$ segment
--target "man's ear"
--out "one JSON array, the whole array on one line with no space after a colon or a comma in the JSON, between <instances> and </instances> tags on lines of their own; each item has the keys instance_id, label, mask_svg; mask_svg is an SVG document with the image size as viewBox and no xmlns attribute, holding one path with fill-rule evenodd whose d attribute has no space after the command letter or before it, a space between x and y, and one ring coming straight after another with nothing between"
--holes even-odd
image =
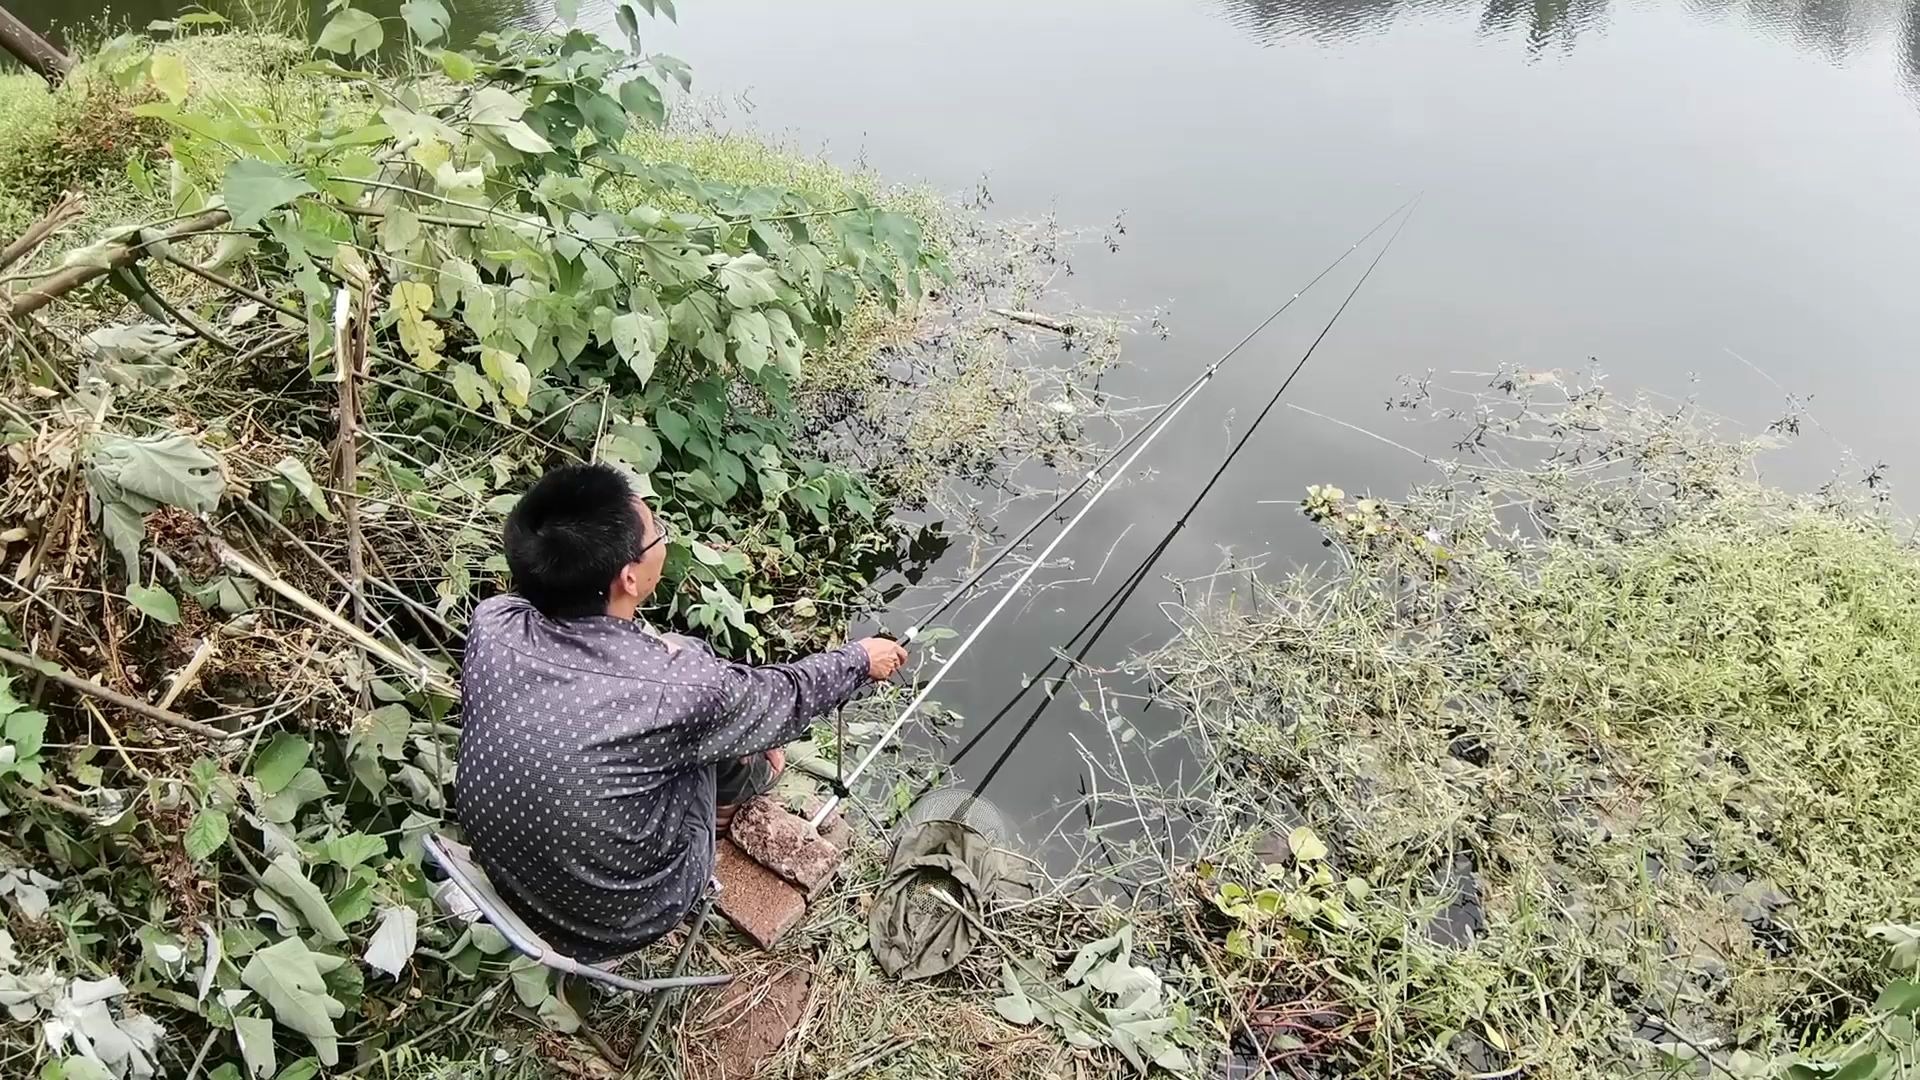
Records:
<instances>
[{"instance_id":1,"label":"man's ear","mask_svg":"<svg viewBox=\"0 0 1920 1080\"><path fill-rule=\"evenodd\" d=\"M640 567L638 563L629 563L624 565L615 578L614 587L618 594L624 596L638 596L640 592Z\"/></svg>"}]
</instances>

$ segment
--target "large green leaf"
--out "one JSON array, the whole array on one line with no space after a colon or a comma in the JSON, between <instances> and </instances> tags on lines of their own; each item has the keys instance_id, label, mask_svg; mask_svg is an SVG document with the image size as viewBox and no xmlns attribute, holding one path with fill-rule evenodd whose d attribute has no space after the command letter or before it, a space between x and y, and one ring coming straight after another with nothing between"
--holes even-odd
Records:
<instances>
[{"instance_id":1,"label":"large green leaf","mask_svg":"<svg viewBox=\"0 0 1920 1080\"><path fill-rule=\"evenodd\" d=\"M384 40L384 31L378 18L367 12L348 7L336 14L322 29L316 42L319 48L339 54L351 54L355 56L364 56L379 48Z\"/></svg>"},{"instance_id":2,"label":"large green leaf","mask_svg":"<svg viewBox=\"0 0 1920 1080\"><path fill-rule=\"evenodd\" d=\"M277 1053L274 1040L273 1023L269 1018L237 1015L233 1017L235 1033L240 1045L243 1060L251 1077L260 1078L272 1077L277 1068Z\"/></svg>"},{"instance_id":3,"label":"large green leaf","mask_svg":"<svg viewBox=\"0 0 1920 1080\"><path fill-rule=\"evenodd\" d=\"M404 0L399 9L403 20L419 42L429 44L445 35L452 21L447 10L438 0Z\"/></svg>"},{"instance_id":4,"label":"large green leaf","mask_svg":"<svg viewBox=\"0 0 1920 1080\"><path fill-rule=\"evenodd\" d=\"M666 113L664 101L658 87L646 78L637 76L620 85L618 92L621 104L629 112L646 124L657 127L664 123Z\"/></svg>"},{"instance_id":5,"label":"large green leaf","mask_svg":"<svg viewBox=\"0 0 1920 1080\"><path fill-rule=\"evenodd\" d=\"M343 958L314 953L297 937L291 937L255 952L242 972L242 983L259 993L273 1010L276 1021L310 1039L321 1062L328 1066L339 1064L337 1036L333 1021L345 1014L345 1006L327 993L324 975L345 963Z\"/></svg>"},{"instance_id":6,"label":"large green leaf","mask_svg":"<svg viewBox=\"0 0 1920 1080\"><path fill-rule=\"evenodd\" d=\"M166 589L157 585L151 586L136 584L128 586L127 599L132 606L149 617L168 625L177 625L181 617L177 601Z\"/></svg>"},{"instance_id":7,"label":"large green leaf","mask_svg":"<svg viewBox=\"0 0 1920 1080\"><path fill-rule=\"evenodd\" d=\"M778 275L761 255L749 252L732 258L717 268L717 278L725 290L728 303L737 308L751 307L774 300L777 296Z\"/></svg>"},{"instance_id":8,"label":"large green leaf","mask_svg":"<svg viewBox=\"0 0 1920 1080\"><path fill-rule=\"evenodd\" d=\"M224 488L219 462L187 435L173 434L138 438L104 434L95 441L90 463L95 472L123 491L159 503L173 505L199 514L215 510Z\"/></svg>"},{"instance_id":9,"label":"large green leaf","mask_svg":"<svg viewBox=\"0 0 1920 1080\"><path fill-rule=\"evenodd\" d=\"M213 808L206 808L199 811L192 820L183 836L183 847L187 856L196 861L203 861L212 856L228 840L230 825L227 813Z\"/></svg>"},{"instance_id":10,"label":"large green leaf","mask_svg":"<svg viewBox=\"0 0 1920 1080\"><path fill-rule=\"evenodd\" d=\"M310 928L324 940L334 942L347 940L347 934L334 915L319 888L306 878L294 856L283 852L261 874L262 883L293 906Z\"/></svg>"},{"instance_id":11,"label":"large green leaf","mask_svg":"<svg viewBox=\"0 0 1920 1080\"><path fill-rule=\"evenodd\" d=\"M252 773L264 793L270 795L280 792L306 764L312 751L310 741L291 733L281 732L276 734L256 756L252 766Z\"/></svg>"},{"instance_id":12,"label":"large green leaf","mask_svg":"<svg viewBox=\"0 0 1920 1080\"><path fill-rule=\"evenodd\" d=\"M258 225L267 213L292 202L301 196L316 191L300 172L290 167L252 158L241 158L228 166L222 184L222 193L234 226L241 229L252 229Z\"/></svg>"},{"instance_id":13,"label":"large green leaf","mask_svg":"<svg viewBox=\"0 0 1920 1080\"><path fill-rule=\"evenodd\" d=\"M757 372L764 366L769 358L771 346L771 333L766 315L756 311L735 311L729 325L728 338L732 345L735 360L748 371Z\"/></svg>"},{"instance_id":14,"label":"large green leaf","mask_svg":"<svg viewBox=\"0 0 1920 1080\"><path fill-rule=\"evenodd\" d=\"M668 322L660 317L643 312L633 311L615 317L610 326L616 349L643 384L650 378L658 357L667 344L668 334Z\"/></svg>"},{"instance_id":15,"label":"large green leaf","mask_svg":"<svg viewBox=\"0 0 1920 1080\"><path fill-rule=\"evenodd\" d=\"M330 790L325 776L316 769L309 767L298 770L284 788L266 799L263 810L268 820L278 824L286 824L295 820L301 809L308 803L327 796Z\"/></svg>"}]
</instances>

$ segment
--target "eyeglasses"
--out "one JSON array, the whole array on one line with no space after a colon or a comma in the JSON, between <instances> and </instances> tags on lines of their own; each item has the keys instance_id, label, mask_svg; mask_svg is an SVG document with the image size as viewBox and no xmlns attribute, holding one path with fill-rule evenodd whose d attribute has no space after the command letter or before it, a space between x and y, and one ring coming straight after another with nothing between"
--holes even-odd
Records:
<instances>
[{"instance_id":1,"label":"eyeglasses","mask_svg":"<svg viewBox=\"0 0 1920 1080\"><path fill-rule=\"evenodd\" d=\"M671 527L668 521L659 517L653 513L649 512L649 517L653 525L655 536L641 544L633 557L632 561L638 562L654 547L666 542L671 538Z\"/></svg>"}]
</instances>

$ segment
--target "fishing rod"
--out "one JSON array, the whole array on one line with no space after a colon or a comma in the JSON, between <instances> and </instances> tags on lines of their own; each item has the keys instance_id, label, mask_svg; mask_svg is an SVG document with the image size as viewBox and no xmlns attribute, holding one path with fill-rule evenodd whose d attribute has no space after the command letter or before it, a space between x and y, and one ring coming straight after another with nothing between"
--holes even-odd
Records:
<instances>
[{"instance_id":1,"label":"fishing rod","mask_svg":"<svg viewBox=\"0 0 1920 1080\"><path fill-rule=\"evenodd\" d=\"M1066 658L1070 669L1079 667L1096 643L1104 636L1130 598L1147 579L1151 571L1241 451L1334 326L1389 249L1407 222L1403 220L1333 315L1263 409L1224 458L1204 486L1146 557L1066 643L1069 648L1098 623L1096 630L1071 657ZM1050 698L1039 703L982 778L972 797L981 796L1051 703ZM1032 685L1040 681L1038 677L1023 688L947 762L952 765L968 754L1010 711ZM1064 649L1040 671L1042 676L1063 658Z\"/></svg>"},{"instance_id":2,"label":"fishing rod","mask_svg":"<svg viewBox=\"0 0 1920 1080\"><path fill-rule=\"evenodd\" d=\"M1270 315L1250 334L1198 378L1145 427L1115 451L1132 448L1125 459L1106 478L1085 503L1031 562L982 619L947 658L851 771L841 776L838 786L842 792L871 766L894 736L930 696L961 656L965 654L1067 537L1120 478L1128 474L1133 464L1171 424L1172 420L1193 400L1194 392L1208 381L1221 365L1281 313L1364 241L1365 236L1338 259ZM1370 275L1407 222L1404 217L1393 234L1323 330L1289 374L1280 389L1232 449L1194 502L1176 523L1174 532L1184 526L1189 516L1211 490L1283 393L1300 371ZM842 796L837 792L818 809L811 822L817 829L840 803ZM1367 232L1369 238L1395 216L1419 201L1416 195ZM1037 522L1022 532L1021 540L1037 528ZM1051 508L1038 520L1043 521L1054 512ZM1087 480L1102 470L1097 465ZM1161 551L1171 540L1171 534L1161 545ZM1106 460L1110 461L1116 455L1110 454Z\"/></svg>"},{"instance_id":3,"label":"fishing rod","mask_svg":"<svg viewBox=\"0 0 1920 1080\"><path fill-rule=\"evenodd\" d=\"M1417 195L1390 212L1259 323L1246 335L1198 375L1144 425L1107 454L1060 495L985 563L977 568L965 579L947 591L932 609L922 614L901 639L908 643L1022 545L1047 521L1055 517L1066 504L1139 440L1163 421L1170 421L1201 388L1209 382L1223 365L1390 221L1417 200Z\"/></svg>"}]
</instances>

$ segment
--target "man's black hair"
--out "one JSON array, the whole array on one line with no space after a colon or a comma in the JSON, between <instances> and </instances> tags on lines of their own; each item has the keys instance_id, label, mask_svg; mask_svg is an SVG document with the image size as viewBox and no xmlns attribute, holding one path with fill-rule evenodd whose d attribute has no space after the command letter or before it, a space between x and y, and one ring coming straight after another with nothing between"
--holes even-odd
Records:
<instances>
[{"instance_id":1,"label":"man's black hair","mask_svg":"<svg viewBox=\"0 0 1920 1080\"><path fill-rule=\"evenodd\" d=\"M648 528L635 504L633 489L621 473L600 463L558 466L544 474L516 504L507 517L504 533L505 553L516 591L551 619L605 614L611 584L625 565L638 559Z\"/></svg>"}]
</instances>

